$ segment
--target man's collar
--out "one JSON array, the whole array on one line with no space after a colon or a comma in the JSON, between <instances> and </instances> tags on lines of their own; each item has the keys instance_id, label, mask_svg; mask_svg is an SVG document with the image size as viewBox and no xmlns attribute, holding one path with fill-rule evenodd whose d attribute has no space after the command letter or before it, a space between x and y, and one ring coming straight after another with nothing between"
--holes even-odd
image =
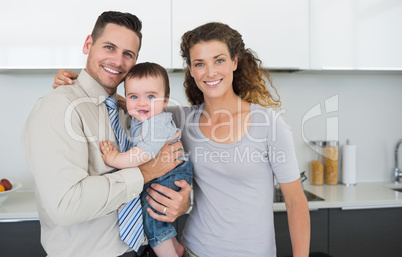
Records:
<instances>
[{"instance_id":1,"label":"man's collar","mask_svg":"<svg viewBox=\"0 0 402 257\"><path fill-rule=\"evenodd\" d=\"M105 100L110 96L103 87L93 78L83 69L82 69L77 79L78 81L81 85L88 95L90 97L94 99L97 99L97 105L103 104ZM117 89L116 91L111 97L117 99Z\"/></svg>"}]
</instances>

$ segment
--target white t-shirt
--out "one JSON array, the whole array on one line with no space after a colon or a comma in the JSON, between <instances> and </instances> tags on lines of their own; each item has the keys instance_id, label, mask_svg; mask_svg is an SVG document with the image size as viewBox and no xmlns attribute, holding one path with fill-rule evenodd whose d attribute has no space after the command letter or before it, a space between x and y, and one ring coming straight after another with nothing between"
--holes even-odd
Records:
<instances>
[{"instance_id":1,"label":"white t-shirt","mask_svg":"<svg viewBox=\"0 0 402 257\"><path fill-rule=\"evenodd\" d=\"M276 256L276 252L273 213L273 175L281 183L286 183L294 181L299 178L300 174L295 153L291 130L281 117L271 109L251 104L251 122L249 130L241 140L232 144L222 144L211 141L203 135L199 128L199 120L204 104L198 106L170 108L166 109L172 113L176 124L182 131L182 142L186 150L190 153L190 157L194 170L194 204L183 232L183 242L196 254L203 257L210 256L257 256L272 257Z\"/></svg>"}]
</instances>

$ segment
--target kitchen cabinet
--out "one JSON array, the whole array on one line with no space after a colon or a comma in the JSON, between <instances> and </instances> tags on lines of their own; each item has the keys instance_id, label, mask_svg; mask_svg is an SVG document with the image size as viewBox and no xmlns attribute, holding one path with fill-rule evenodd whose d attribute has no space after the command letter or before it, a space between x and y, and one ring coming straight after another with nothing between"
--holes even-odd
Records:
<instances>
[{"instance_id":1,"label":"kitchen cabinet","mask_svg":"<svg viewBox=\"0 0 402 257\"><path fill-rule=\"evenodd\" d=\"M393 257L401 256L400 241L400 237L402 229L402 223L400 220L402 216L402 208L357 209L353 209L349 210L345 209L336 208L334 209L322 209L314 211L310 211L311 227L311 234L310 253L320 253L327 254L334 257L353 257L357 256L374 257L382 256ZM277 250L277 257L286 257L292 255L292 250L289 232L288 233L287 212L275 212L275 227Z\"/></svg>"},{"instance_id":2,"label":"kitchen cabinet","mask_svg":"<svg viewBox=\"0 0 402 257\"><path fill-rule=\"evenodd\" d=\"M172 223L175 228L177 233L176 237L179 242L181 241L182 233L183 230L185 226L185 224L188 218L189 214L184 214L178 218Z\"/></svg>"},{"instance_id":3,"label":"kitchen cabinet","mask_svg":"<svg viewBox=\"0 0 402 257\"><path fill-rule=\"evenodd\" d=\"M310 19L311 69L316 70L326 69L331 70L402 70L402 2L398 0L341 0L337 1L327 0L310 0Z\"/></svg>"},{"instance_id":4,"label":"kitchen cabinet","mask_svg":"<svg viewBox=\"0 0 402 257\"><path fill-rule=\"evenodd\" d=\"M401 256L400 238L402 234L402 224L401 220L402 214L402 208L386 208L384 209L359 209L353 210L331 209L329 213L329 255L337 257L353 257L357 256L374 257L382 256L393 257Z\"/></svg>"},{"instance_id":5,"label":"kitchen cabinet","mask_svg":"<svg viewBox=\"0 0 402 257\"><path fill-rule=\"evenodd\" d=\"M208 22L216 21L225 23L237 30L242 34L246 47L255 51L265 67L273 69L309 69L309 31L308 0L284 0L280 1L270 0L263 0L236 1L224 0L220 1L212 0L206 0L201 2L197 2L182 0L172 0L172 67L178 69L183 69L183 63L180 53L180 46L181 36L187 31Z\"/></svg>"},{"instance_id":6,"label":"kitchen cabinet","mask_svg":"<svg viewBox=\"0 0 402 257\"><path fill-rule=\"evenodd\" d=\"M6 257L20 256L29 257L45 257L46 254L40 243L40 225L39 221L32 221L6 222L0 219L0 248L1 256Z\"/></svg>"},{"instance_id":7,"label":"kitchen cabinet","mask_svg":"<svg viewBox=\"0 0 402 257\"><path fill-rule=\"evenodd\" d=\"M310 211L311 227L311 232L310 253L328 253L328 213L328 209L321 210ZM277 257L283 257L292 256L292 248L289 231L287 216L287 212L275 212L274 215L275 228L275 232L277 251Z\"/></svg>"},{"instance_id":8,"label":"kitchen cabinet","mask_svg":"<svg viewBox=\"0 0 402 257\"><path fill-rule=\"evenodd\" d=\"M150 61L157 62L166 67L170 67L171 63L170 19L171 21L170 1L161 0L149 1L134 1L123 0L107 1L101 0L94 4L76 0L71 1L67 4L61 5L57 2L50 0L39 0L37 1L10 1L0 9L0 21L7 26L0 26L0 32L2 39L0 43L0 69L56 69L60 68L77 69L84 68L86 61L86 57L82 52L83 45L86 38L91 32L98 16L106 10L116 10L133 13L143 22L143 43L138 60L139 62ZM37 8L45 5L47 8Z\"/></svg>"},{"instance_id":9,"label":"kitchen cabinet","mask_svg":"<svg viewBox=\"0 0 402 257\"><path fill-rule=\"evenodd\" d=\"M184 67L180 52L180 41L183 33L207 22L216 21L227 23L242 34L246 47L251 48L263 62L263 66L270 69L305 70L402 70L402 6L402 2L398 0L284 0L280 1L270 0L228 1L205 0L201 3L182 0L128 1L130 0L98 1L96 5L77 0L72 0L61 8L57 2L49 0L26 1L10 1L0 9L0 22L7 26L0 26L0 33L2 37L0 44L0 70L53 69L65 68L70 69L79 69L85 66L86 56L81 52L85 39L91 32L97 16L106 10L117 10L136 14L143 21L143 43L138 62L150 61L159 63L168 69L180 69Z\"/></svg>"}]
</instances>

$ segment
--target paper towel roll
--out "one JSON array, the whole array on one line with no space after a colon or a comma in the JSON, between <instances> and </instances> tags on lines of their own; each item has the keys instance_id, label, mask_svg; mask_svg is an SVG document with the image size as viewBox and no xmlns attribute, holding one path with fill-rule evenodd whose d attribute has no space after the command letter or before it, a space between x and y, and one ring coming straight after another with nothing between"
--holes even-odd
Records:
<instances>
[{"instance_id":1,"label":"paper towel roll","mask_svg":"<svg viewBox=\"0 0 402 257\"><path fill-rule=\"evenodd\" d=\"M357 177L356 162L356 145L348 145L348 144L343 146L342 157L342 180L343 184L349 185L353 185L356 184Z\"/></svg>"}]
</instances>

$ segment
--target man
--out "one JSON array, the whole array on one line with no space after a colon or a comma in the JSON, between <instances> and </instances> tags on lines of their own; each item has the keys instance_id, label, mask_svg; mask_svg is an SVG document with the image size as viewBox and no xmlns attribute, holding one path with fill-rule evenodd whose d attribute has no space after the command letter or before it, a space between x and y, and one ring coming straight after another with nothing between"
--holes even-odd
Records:
<instances>
[{"instance_id":1,"label":"man","mask_svg":"<svg viewBox=\"0 0 402 257\"><path fill-rule=\"evenodd\" d=\"M98 143L103 140L111 140L118 148L118 143L111 127L105 100L110 96L116 98L116 89L127 73L136 64L141 44L141 21L133 14L116 12L106 12L99 16L92 33L85 40L83 52L88 55L86 66L72 86L58 88L39 100L34 107L25 125L22 138L23 149L29 166L33 173L36 187L37 206L41 224L42 244L49 257L94 256L112 257L132 252L123 256L138 256L135 252L120 239L117 212L122 205L129 202L140 194L145 183L168 172L180 163L177 159L181 154L181 143L166 145L154 160L138 168L123 169L115 171L103 163ZM157 215L152 210L148 210L153 217L163 221L171 221L187 211L190 204L189 197L191 187L182 181L177 184L183 189L178 193L158 185L154 189L163 193L170 198L163 197L152 190L149 195L160 203L150 199L150 203L153 208L161 212L168 208L170 216ZM125 113L120 109L119 114L120 124L126 129L129 122ZM139 257L144 247L137 252Z\"/></svg>"}]
</instances>

